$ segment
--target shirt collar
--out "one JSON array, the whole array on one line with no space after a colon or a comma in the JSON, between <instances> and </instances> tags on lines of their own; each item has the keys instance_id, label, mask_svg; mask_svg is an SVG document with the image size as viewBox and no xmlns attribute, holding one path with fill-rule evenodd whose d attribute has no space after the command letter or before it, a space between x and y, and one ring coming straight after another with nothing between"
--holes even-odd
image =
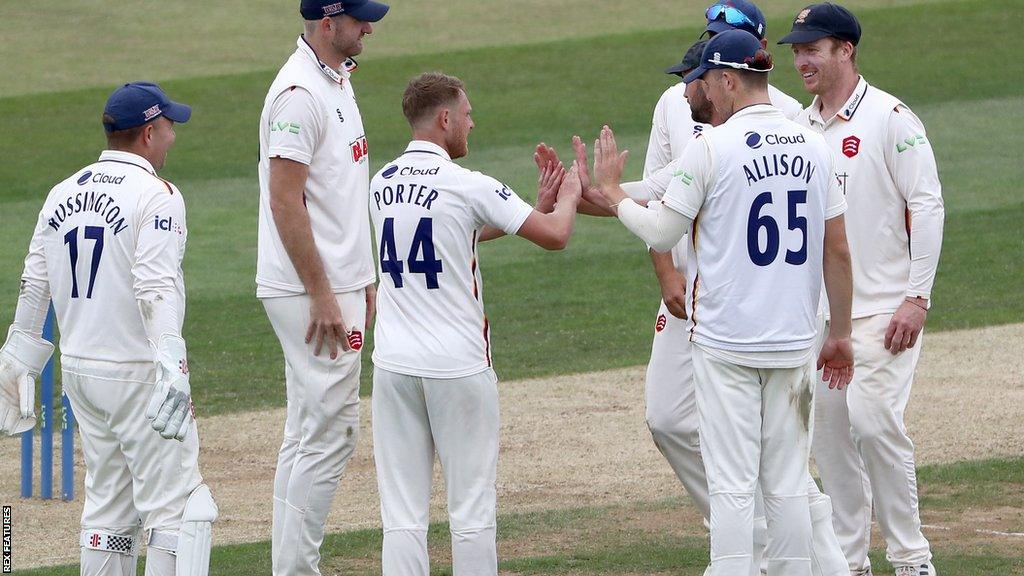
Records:
<instances>
[{"instance_id":1,"label":"shirt collar","mask_svg":"<svg viewBox=\"0 0 1024 576\"><path fill-rule=\"evenodd\" d=\"M819 97L816 95L811 104L809 112L809 119L816 123L824 125L829 123L832 119L837 117L847 121L851 120L853 116L862 104L864 97L869 86L863 76L859 76L858 83L851 95L834 117L827 120L821 117L821 110Z\"/></svg>"},{"instance_id":2,"label":"shirt collar","mask_svg":"<svg viewBox=\"0 0 1024 576\"><path fill-rule=\"evenodd\" d=\"M305 38L301 34L297 41L298 52L302 54L314 62L323 74L334 83L341 84L350 77L352 71L356 69L357 65L354 59L348 58L343 62L340 70L335 70L323 62L317 55Z\"/></svg>"},{"instance_id":3,"label":"shirt collar","mask_svg":"<svg viewBox=\"0 0 1024 576\"><path fill-rule=\"evenodd\" d=\"M782 114L782 111L770 104L765 103L761 104L756 104L747 106L734 113L729 120L731 121L735 118L754 115L769 114Z\"/></svg>"},{"instance_id":4,"label":"shirt collar","mask_svg":"<svg viewBox=\"0 0 1024 576\"><path fill-rule=\"evenodd\" d=\"M450 154L440 146L432 142L421 140L412 140L406 148L405 153L414 152L435 154L442 157L446 160L451 161Z\"/></svg>"},{"instance_id":5,"label":"shirt collar","mask_svg":"<svg viewBox=\"0 0 1024 576\"><path fill-rule=\"evenodd\" d=\"M130 152L114 150L104 150L99 157L99 162L114 162L131 164L143 169L155 176L156 172L149 161L142 157Z\"/></svg>"}]
</instances>

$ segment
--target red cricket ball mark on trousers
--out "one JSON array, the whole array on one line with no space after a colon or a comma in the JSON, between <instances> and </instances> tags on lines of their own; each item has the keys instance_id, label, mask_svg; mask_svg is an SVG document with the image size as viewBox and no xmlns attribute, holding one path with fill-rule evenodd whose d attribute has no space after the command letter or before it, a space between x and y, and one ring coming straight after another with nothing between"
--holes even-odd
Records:
<instances>
[{"instance_id":1,"label":"red cricket ball mark on trousers","mask_svg":"<svg viewBox=\"0 0 1024 576\"><path fill-rule=\"evenodd\" d=\"M844 139L842 143L842 151L845 156L852 158L856 156L859 152L859 148L862 140L856 136L852 135Z\"/></svg>"},{"instance_id":2,"label":"red cricket ball mark on trousers","mask_svg":"<svg viewBox=\"0 0 1024 576\"><path fill-rule=\"evenodd\" d=\"M656 326L655 325L656 332L660 332L664 330L667 324L667 318L665 314L660 314L657 319Z\"/></svg>"},{"instance_id":3,"label":"red cricket ball mark on trousers","mask_svg":"<svg viewBox=\"0 0 1024 576\"><path fill-rule=\"evenodd\" d=\"M348 341L350 346L352 350L357 351L361 349L363 345L363 336L361 332L357 330L354 330L348 334Z\"/></svg>"}]
</instances>

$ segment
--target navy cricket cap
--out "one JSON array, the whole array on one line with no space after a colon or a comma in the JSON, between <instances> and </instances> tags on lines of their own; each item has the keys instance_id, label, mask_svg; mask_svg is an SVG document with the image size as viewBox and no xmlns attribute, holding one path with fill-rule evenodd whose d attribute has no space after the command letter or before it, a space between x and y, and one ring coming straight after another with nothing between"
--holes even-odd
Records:
<instances>
[{"instance_id":1,"label":"navy cricket cap","mask_svg":"<svg viewBox=\"0 0 1024 576\"><path fill-rule=\"evenodd\" d=\"M664 73L682 76L700 65L702 54L708 40L699 40L689 47L680 63L666 69Z\"/></svg>"},{"instance_id":2,"label":"navy cricket cap","mask_svg":"<svg viewBox=\"0 0 1024 576\"><path fill-rule=\"evenodd\" d=\"M808 6L797 15L793 23L791 32L778 41L778 44L810 43L826 37L832 37L850 42L856 46L859 42L861 35L861 27L856 17L845 7L828 2Z\"/></svg>"},{"instance_id":3,"label":"navy cricket cap","mask_svg":"<svg viewBox=\"0 0 1024 576\"><path fill-rule=\"evenodd\" d=\"M753 3L746 0L722 0L708 7L704 14L708 22L704 33L718 34L733 29L740 29L748 31L759 39L764 39L766 32L766 18L758 7Z\"/></svg>"},{"instance_id":4,"label":"navy cricket cap","mask_svg":"<svg viewBox=\"0 0 1024 576\"><path fill-rule=\"evenodd\" d=\"M325 17L348 15L358 20L368 22L376 22L382 19L389 10L389 5L370 0L301 0L300 7L300 13L305 20L319 20Z\"/></svg>"},{"instance_id":5,"label":"navy cricket cap","mask_svg":"<svg viewBox=\"0 0 1024 576\"><path fill-rule=\"evenodd\" d=\"M763 50L760 40L746 30L734 29L717 34L708 41L702 54L700 65L684 77L684 82L688 83L700 78L709 70L726 68L750 70L757 72L768 72L773 68L762 69L756 68L752 65L757 57L759 51Z\"/></svg>"},{"instance_id":6,"label":"navy cricket cap","mask_svg":"<svg viewBox=\"0 0 1024 576\"><path fill-rule=\"evenodd\" d=\"M135 82L126 84L116 89L107 100L104 111L104 127L108 133L137 127L163 116L176 123L186 123L192 114L190 106L171 101L158 85L150 82ZM108 118L112 119L112 123L105 122Z\"/></svg>"}]
</instances>

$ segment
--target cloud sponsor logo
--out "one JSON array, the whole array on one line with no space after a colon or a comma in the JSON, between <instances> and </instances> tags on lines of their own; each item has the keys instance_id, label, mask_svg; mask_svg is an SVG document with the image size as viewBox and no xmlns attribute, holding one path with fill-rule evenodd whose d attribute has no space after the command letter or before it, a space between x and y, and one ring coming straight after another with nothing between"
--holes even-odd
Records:
<instances>
[{"instance_id":1,"label":"cloud sponsor logo","mask_svg":"<svg viewBox=\"0 0 1024 576\"><path fill-rule=\"evenodd\" d=\"M745 141L748 147L753 149L757 149L764 145L772 146L805 143L806 141L804 134L788 135L781 135L770 133L763 136L756 132L751 132L745 133Z\"/></svg>"},{"instance_id":2,"label":"cloud sponsor logo","mask_svg":"<svg viewBox=\"0 0 1024 576\"><path fill-rule=\"evenodd\" d=\"M124 175L117 176L113 176L102 173L96 173L91 180L94 183L119 185L124 181L125 177Z\"/></svg>"},{"instance_id":3,"label":"cloud sponsor logo","mask_svg":"<svg viewBox=\"0 0 1024 576\"><path fill-rule=\"evenodd\" d=\"M396 174L399 169L398 165L392 165L384 170L380 175L385 179L390 179Z\"/></svg>"},{"instance_id":4,"label":"cloud sponsor logo","mask_svg":"<svg viewBox=\"0 0 1024 576\"><path fill-rule=\"evenodd\" d=\"M402 176L412 176L433 175L437 175L439 171L439 166L435 167L421 169L413 167L403 167L399 173Z\"/></svg>"},{"instance_id":5,"label":"cloud sponsor logo","mask_svg":"<svg viewBox=\"0 0 1024 576\"><path fill-rule=\"evenodd\" d=\"M92 171L87 171L79 177L77 181L78 185L85 185L93 175Z\"/></svg>"}]
</instances>

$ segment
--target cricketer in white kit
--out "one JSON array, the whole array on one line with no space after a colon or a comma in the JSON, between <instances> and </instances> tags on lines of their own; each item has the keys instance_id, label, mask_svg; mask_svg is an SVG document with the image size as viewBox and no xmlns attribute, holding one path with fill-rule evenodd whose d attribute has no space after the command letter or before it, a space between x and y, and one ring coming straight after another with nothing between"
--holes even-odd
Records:
<instances>
[{"instance_id":1,"label":"cricketer in white kit","mask_svg":"<svg viewBox=\"0 0 1024 576\"><path fill-rule=\"evenodd\" d=\"M367 198L369 179L368 145L350 77L356 66L352 57L362 52L362 39L388 11L388 6L367 0L335 1L302 0L300 10L306 24L293 54L278 73L267 94L260 120L260 197L256 294L263 304L284 353L287 406L285 427L274 480L272 544L273 575L280 576L319 576L320 549L333 497L359 437L359 390L363 333L373 312L376 276L373 264Z\"/></svg>"},{"instance_id":2,"label":"cricketer in white kit","mask_svg":"<svg viewBox=\"0 0 1024 576\"><path fill-rule=\"evenodd\" d=\"M832 172L832 158L820 138L786 119L768 100L766 75L772 59L753 35L739 29L715 35L704 50L701 64L685 80L706 82L708 98L728 121L705 132L686 149L664 200L641 208L618 187L624 155L619 156L610 130L604 129L595 151L595 171L600 189L626 226L657 250L669 250L691 226L692 253L687 265L693 281L690 333L699 412L700 446L708 476L712 549L710 575L747 574L756 569L752 556L755 488L761 486L768 522L768 539L765 550L768 575L812 574L811 539L807 471L818 303L823 267L831 303L838 319L849 310L849 264L841 218L845 205ZM833 385L843 386L853 359L838 320L820 358Z\"/></svg>"},{"instance_id":3,"label":"cricketer in white kit","mask_svg":"<svg viewBox=\"0 0 1024 576\"><path fill-rule=\"evenodd\" d=\"M567 175L559 163L538 162L542 172L536 210L496 179L461 167L452 161L468 154L467 136L473 127L470 104L460 79L438 73L426 73L412 80L405 91L402 108L414 135L405 152L375 175L370 185L370 209L376 233L381 281L374 337L374 386L372 400L374 449L384 534L382 562L384 576L426 576L430 573L426 536L435 450L441 462L447 494L451 536L453 573L457 576L496 576L496 479L499 426L498 380L492 367L489 328L483 305L483 286L477 255L477 243L504 235L519 235L547 249L564 249L571 234L581 189L575 166Z\"/></svg>"},{"instance_id":4,"label":"cricketer in white kit","mask_svg":"<svg viewBox=\"0 0 1024 576\"><path fill-rule=\"evenodd\" d=\"M685 265L687 252L693 250L692 244L682 240L667 253L649 250L663 294L655 325L655 334L645 382L646 419L654 441L705 518L711 517L706 473L700 451L696 397L693 375L688 313L692 308L692 299L686 298L687 284L692 286L694 278L687 279ZM669 134L672 146L681 145L675 159L660 167L661 157L649 146L643 181L622 184L622 188L632 199L643 203L662 199L679 166L682 149L702 130L722 123L699 81L681 84L683 105L673 104L671 114L663 116L656 113L650 143L659 139L657 134ZM830 499L821 492L812 477L808 474L807 481L812 521L812 573L816 576L847 576L846 562L832 525L832 509ZM760 572L767 535L767 526L762 500L758 492L755 502L753 575ZM685 74L698 66L705 41L697 41L687 52L682 62L666 72ZM784 115L800 113L799 104L787 96L779 98L770 84L768 90L771 101L785 103ZM586 166L586 152L582 142L575 141L578 162ZM668 122L659 130L659 118ZM685 119L673 117L683 113L688 115Z\"/></svg>"},{"instance_id":5,"label":"cricketer in white kit","mask_svg":"<svg viewBox=\"0 0 1024 576\"><path fill-rule=\"evenodd\" d=\"M139 82L120 86L108 99L103 118L109 146L96 162L77 171L51 190L40 213L26 260L15 318L0 356L0 379L5 405L17 397L21 405L19 418L2 422L3 432L18 433L34 426L34 382L53 349L41 336L51 297L60 331L62 385L77 418L87 472L81 526L81 575L86 576L134 576L143 537L147 546L146 576L206 576L208 569L212 524L218 510L198 470L199 439L193 421L185 343L181 336L186 304L181 264L187 237L184 202L178 188L157 176L175 139L173 124L188 121L191 108L171 101L156 84Z\"/></svg>"},{"instance_id":6,"label":"cricketer in white kit","mask_svg":"<svg viewBox=\"0 0 1024 576\"><path fill-rule=\"evenodd\" d=\"M689 302L686 296L687 281L685 277L687 242L681 240L667 255L650 250L651 257L663 296L656 318L652 349L645 380L646 419L654 441L706 519L709 513L706 476L699 452L695 392L692 382L692 365L687 321ZM686 96L687 84L681 81L664 91L655 107L643 173L647 186L631 189L639 191L633 198L639 200L661 200L676 168L668 166L702 130L710 127L710 118L695 120ZM729 4L713 4L704 12L708 22L705 32L713 37L718 32L735 28L745 30L757 36L765 47L766 22L762 13L753 3L743 1ZM665 70L669 74L683 76L698 65L706 41L698 41L687 50L681 62ZM802 109L801 103L769 84L768 88L770 101L789 118L795 118ZM763 546L763 516L755 537Z\"/></svg>"},{"instance_id":7,"label":"cricketer in white kit","mask_svg":"<svg viewBox=\"0 0 1024 576\"><path fill-rule=\"evenodd\" d=\"M857 350L856 377L850 388L839 394L822 394L817 397L814 451L824 488L835 504L834 523L853 575L870 574L869 550L872 509L887 545L887 557L899 576L935 576L929 544L922 531L917 492L914 448L903 421L920 352L923 329L939 259L943 233L944 207L934 154L921 121L901 100L867 83L856 69L856 48L862 31L854 14L835 4L811 5L796 16L791 33L781 41L793 44L794 62L814 100L797 121L823 136L836 157L838 176L848 200L847 224L853 264L853 339Z\"/></svg>"}]
</instances>

